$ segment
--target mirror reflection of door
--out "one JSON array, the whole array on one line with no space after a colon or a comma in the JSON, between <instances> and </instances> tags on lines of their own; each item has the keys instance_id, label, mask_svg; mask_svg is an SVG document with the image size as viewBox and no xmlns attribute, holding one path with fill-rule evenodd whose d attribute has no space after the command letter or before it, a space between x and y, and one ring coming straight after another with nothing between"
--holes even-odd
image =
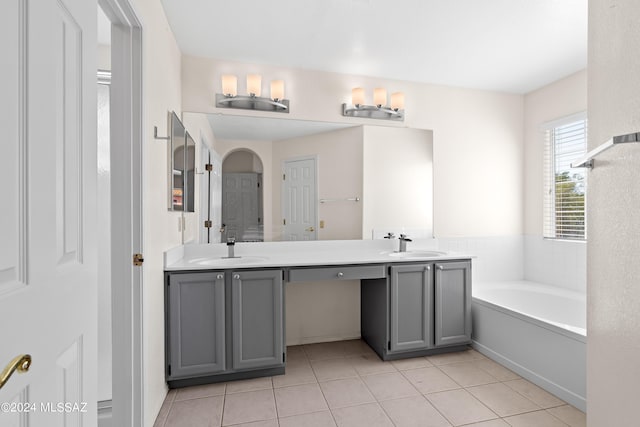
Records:
<instances>
[{"instance_id":1,"label":"mirror reflection of door","mask_svg":"<svg viewBox=\"0 0 640 427\"><path fill-rule=\"evenodd\" d=\"M221 238L223 242L230 238L234 238L239 242L249 242L264 241L263 220L263 189L262 183L263 167L262 162L256 154L249 150L240 149L231 153L224 159L222 166L222 231Z\"/></svg>"},{"instance_id":2,"label":"mirror reflection of door","mask_svg":"<svg viewBox=\"0 0 640 427\"><path fill-rule=\"evenodd\" d=\"M282 196L283 210L283 240L317 240L317 200L316 161L315 157L285 160L283 165L284 175Z\"/></svg>"}]
</instances>

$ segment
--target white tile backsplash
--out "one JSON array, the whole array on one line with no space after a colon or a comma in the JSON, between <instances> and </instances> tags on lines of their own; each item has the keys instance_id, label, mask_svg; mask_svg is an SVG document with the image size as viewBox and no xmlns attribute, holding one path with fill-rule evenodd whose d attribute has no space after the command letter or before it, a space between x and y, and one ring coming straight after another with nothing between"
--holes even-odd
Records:
<instances>
[{"instance_id":1,"label":"white tile backsplash","mask_svg":"<svg viewBox=\"0 0 640 427\"><path fill-rule=\"evenodd\" d=\"M499 281L522 280L524 274L523 259L523 236L495 236L493 237L473 237L437 238L439 250L466 253L477 255L472 262L473 281L483 282L490 281Z\"/></svg>"},{"instance_id":2,"label":"white tile backsplash","mask_svg":"<svg viewBox=\"0 0 640 427\"><path fill-rule=\"evenodd\" d=\"M586 243L582 241L569 241L544 239L540 236L524 236L524 279L548 284L582 292L586 292Z\"/></svg>"},{"instance_id":3,"label":"white tile backsplash","mask_svg":"<svg viewBox=\"0 0 640 427\"><path fill-rule=\"evenodd\" d=\"M540 236L526 236L468 237L443 238L433 239L439 250L473 254L477 256L473 261L472 267L473 281L479 282L498 281L524 280L543 283L581 292L586 292L586 243L581 241L568 241L544 239Z\"/></svg>"}]
</instances>

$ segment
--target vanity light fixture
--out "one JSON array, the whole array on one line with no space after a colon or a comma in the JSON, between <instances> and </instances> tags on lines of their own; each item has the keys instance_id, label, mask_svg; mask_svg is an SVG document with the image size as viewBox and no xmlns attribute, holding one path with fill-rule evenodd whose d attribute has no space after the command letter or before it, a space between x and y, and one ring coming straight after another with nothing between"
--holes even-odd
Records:
<instances>
[{"instance_id":1,"label":"vanity light fixture","mask_svg":"<svg viewBox=\"0 0 640 427\"><path fill-rule=\"evenodd\" d=\"M234 75L222 75L222 93L215 94L216 103L216 107L221 108L232 108L289 113L289 100L284 99L284 80L272 80L270 86L270 97L261 97L262 87L262 77L258 74L248 74L246 79L248 95L238 95L237 90L237 77Z\"/></svg>"},{"instance_id":2,"label":"vanity light fixture","mask_svg":"<svg viewBox=\"0 0 640 427\"><path fill-rule=\"evenodd\" d=\"M352 89L352 104L342 104L342 110L343 116L371 118L387 120L404 121L404 104L405 98L403 92L396 92L391 94L391 103L387 107L387 91L383 88L374 88L374 105L365 105L365 92L364 88L358 87Z\"/></svg>"}]
</instances>

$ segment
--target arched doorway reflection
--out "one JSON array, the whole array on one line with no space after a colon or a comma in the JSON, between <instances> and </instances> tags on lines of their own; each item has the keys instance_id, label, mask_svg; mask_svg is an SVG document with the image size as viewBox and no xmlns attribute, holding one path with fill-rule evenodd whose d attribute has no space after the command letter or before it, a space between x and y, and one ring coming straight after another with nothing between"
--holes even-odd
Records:
<instances>
[{"instance_id":1,"label":"arched doorway reflection","mask_svg":"<svg viewBox=\"0 0 640 427\"><path fill-rule=\"evenodd\" d=\"M222 165L222 242L226 242L228 238L234 238L238 242L260 242L264 240L263 186L263 164L259 156L251 150L245 149L239 149L231 152L224 159Z\"/></svg>"}]
</instances>

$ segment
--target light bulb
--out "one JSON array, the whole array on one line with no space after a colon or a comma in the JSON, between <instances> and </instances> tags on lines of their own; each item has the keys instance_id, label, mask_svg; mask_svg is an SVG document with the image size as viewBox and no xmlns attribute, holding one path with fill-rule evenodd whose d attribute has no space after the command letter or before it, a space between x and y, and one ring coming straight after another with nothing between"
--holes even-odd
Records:
<instances>
[{"instance_id":1,"label":"light bulb","mask_svg":"<svg viewBox=\"0 0 640 427\"><path fill-rule=\"evenodd\" d=\"M383 107L386 105L387 99L387 94L386 89L382 88L375 88L374 91L374 105L378 106L379 107Z\"/></svg>"},{"instance_id":2,"label":"light bulb","mask_svg":"<svg viewBox=\"0 0 640 427\"><path fill-rule=\"evenodd\" d=\"M254 95L257 97L261 97L261 75L257 74L247 74L247 91L250 95Z\"/></svg>"},{"instance_id":3,"label":"light bulb","mask_svg":"<svg viewBox=\"0 0 640 427\"><path fill-rule=\"evenodd\" d=\"M284 81L282 80L275 80L271 81L271 97L274 101L278 101L284 99Z\"/></svg>"},{"instance_id":4,"label":"light bulb","mask_svg":"<svg viewBox=\"0 0 640 427\"><path fill-rule=\"evenodd\" d=\"M225 96L237 96L237 77L234 75L222 75L221 80L222 78L222 91Z\"/></svg>"},{"instance_id":5,"label":"light bulb","mask_svg":"<svg viewBox=\"0 0 640 427\"><path fill-rule=\"evenodd\" d=\"M404 108L405 100L405 96L403 92L396 92L391 94L391 108L395 110L405 109Z\"/></svg>"},{"instance_id":6,"label":"light bulb","mask_svg":"<svg viewBox=\"0 0 640 427\"><path fill-rule=\"evenodd\" d=\"M364 97L365 91L364 93L364 88L358 87L352 89L352 104L357 106L358 105L364 105Z\"/></svg>"}]
</instances>

